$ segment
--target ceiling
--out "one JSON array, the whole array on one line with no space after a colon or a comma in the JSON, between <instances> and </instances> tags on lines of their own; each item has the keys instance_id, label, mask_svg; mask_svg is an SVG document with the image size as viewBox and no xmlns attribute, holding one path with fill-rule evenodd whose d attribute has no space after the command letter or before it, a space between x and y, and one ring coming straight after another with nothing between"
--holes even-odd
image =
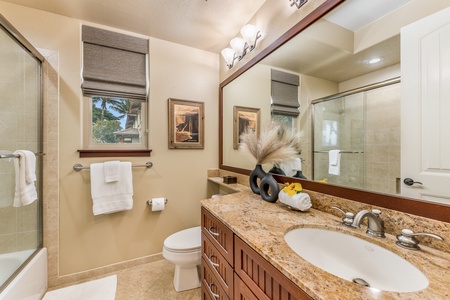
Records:
<instances>
[{"instance_id":1,"label":"ceiling","mask_svg":"<svg viewBox=\"0 0 450 300\"><path fill-rule=\"evenodd\" d=\"M262 63L271 66L338 83L400 63L400 36L397 35L363 50L354 52L353 45L344 48L342 44L333 45L332 40L325 37L334 34L329 32L323 39L319 33L307 33L315 26L320 26L316 24L305 30L304 34L299 34L265 59ZM322 18L353 33L408 3L412 0L381 0L373 1L348 0ZM376 64L368 64L367 60L378 57L383 60Z\"/></svg>"},{"instance_id":2,"label":"ceiling","mask_svg":"<svg viewBox=\"0 0 450 300\"><path fill-rule=\"evenodd\" d=\"M267 0L125 0L3 0L3 1L41 10L65 16L116 28L149 36L211 52L218 53L225 48L231 39L237 35L242 27L247 24L252 17Z\"/></svg>"}]
</instances>

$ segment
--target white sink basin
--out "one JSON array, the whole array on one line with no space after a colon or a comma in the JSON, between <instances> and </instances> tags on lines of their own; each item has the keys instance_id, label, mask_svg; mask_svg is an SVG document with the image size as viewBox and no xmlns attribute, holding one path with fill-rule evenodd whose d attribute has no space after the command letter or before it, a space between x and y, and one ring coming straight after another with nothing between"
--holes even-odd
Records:
<instances>
[{"instance_id":1,"label":"white sink basin","mask_svg":"<svg viewBox=\"0 0 450 300\"><path fill-rule=\"evenodd\" d=\"M291 249L303 258L312 264L332 274L349 281L365 285L367 283L371 288L375 288L380 290L398 292L413 292L421 290L427 287L429 283L425 275L414 266L399 256L381 247L354 236L335 231L313 228L299 228L290 231L285 234L284 238Z\"/></svg>"}]
</instances>

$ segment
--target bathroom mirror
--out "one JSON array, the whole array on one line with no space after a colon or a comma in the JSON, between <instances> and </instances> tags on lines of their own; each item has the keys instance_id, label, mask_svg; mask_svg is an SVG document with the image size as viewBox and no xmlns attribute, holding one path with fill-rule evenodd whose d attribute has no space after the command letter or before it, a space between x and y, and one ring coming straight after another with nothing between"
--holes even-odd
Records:
<instances>
[{"instance_id":1,"label":"bathroom mirror","mask_svg":"<svg viewBox=\"0 0 450 300\"><path fill-rule=\"evenodd\" d=\"M372 123L382 124L391 122L395 128L387 127L380 131L377 137L358 130L370 122L365 120L363 125L354 122L349 129L353 137L360 136L373 142L389 141L385 147L372 147L372 154L367 145L361 148L365 155L372 155L373 161L362 168L369 169L376 165L399 168L394 174L388 190L379 188L384 183L368 185L372 180L365 177L366 185L359 186L341 185L355 190L405 196L410 198L415 196L401 192L404 185L400 170L401 158L400 144L403 137L400 137L400 95L401 91L400 28L449 7L448 1L441 0L428 3L419 0L385 1L376 1L371 8L365 0L349 0L345 1L331 0L323 5L338 6L326 14L318 9L311 14L316 21L311 26L299 25L295 27L299 34L286 35L267 50L239 70L221 84L220 97L222 106L220 158L220 168L248 175L255 164L232 146L232 111L234 106L242 106L261 109L261 127L271 121L270 104L270 70L274 69L299 75L300 79L299 93L300 115L295 119L294 126L301 134L303 172L309 180L327 179L313 175L313 168L319 164L317 157L321 155L323 161L328 160L327 151L334 147L317 149L317 141L323 133L313 133L314 103L319 103L331 96L332 107L339 114L350 114L353 106L353 102L337 101L333 100L341 95L351 98L360 91L380 94L382 99L397 97L397 103L388 111L379 110L371 113L380 119L371 119ZM341 184L329 180L327 185L314 185L320 188L330 189ZM425 199L421 200L450 204L450 199ZM394 121L386 119L387 114L392 114L396 109ZM396 97L386 93L386 89L395 89ZM382 60L376 64L371 64L370 60L378 57ZM394 151L382 152L396 143ZM384 173L374 169L380 179ZM374 108L387 107L380 102ZM342 154L341 161L347 157L353 154ZM354 162L350 160L344 163L352 166ZM373 152L382 153L377 157L373 157ZM363 111L361 115L367 115L367 111Z\"/></svg>"}]
</instances>

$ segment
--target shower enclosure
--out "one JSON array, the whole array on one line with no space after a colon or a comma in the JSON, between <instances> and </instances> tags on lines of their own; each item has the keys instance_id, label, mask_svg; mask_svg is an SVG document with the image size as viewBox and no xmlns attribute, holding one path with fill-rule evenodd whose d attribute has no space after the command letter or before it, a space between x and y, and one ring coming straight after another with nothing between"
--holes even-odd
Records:
<instances>
[{"instance_id":1,"label":"shower enclosure","mask_svg":"<svg viewBox=\"0 0 450 300\"><path fill-rule=\"evenodd\" d=\"M43 58L0 14L0 140L0 292L5 289L8 284L42 246L42 105L41 65ZM36 159L36 173L37 179L35 183L38 194L38 199L27 206L14 207L13 202L15 190L15 171L13 161L19 158L12 153L18 149L31 151L37 154Z\"/></svg>"},{"instance_id":2,"label":"shower enclosure","mask_svg":"<svg viewBox=\"0 0 450 300\"><path fill-rule=\"evenodd\" d=\"M312 101L313 107L313 179L341 186L364 189L373 191L394 194L399 192L400 162L400 84L398 78L346 92ZM338 167L334 164L330 170L329 150L338 150L340 154L340 162Z\"/></svg>"}]
</instances>

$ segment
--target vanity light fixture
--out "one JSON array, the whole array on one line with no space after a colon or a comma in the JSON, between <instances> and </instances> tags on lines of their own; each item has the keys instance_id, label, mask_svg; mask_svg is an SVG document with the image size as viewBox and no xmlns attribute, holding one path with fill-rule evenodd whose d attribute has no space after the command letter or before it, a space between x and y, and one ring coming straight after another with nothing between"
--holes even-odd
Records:
<instances>
[{"instance_id":1,"label":"vanity light fixture","mask_svg":"<svg viewBox=\"0 0 450 300\"><path fill-rule=\"evenodd\" d=\"M291 7L295 5L299 9L305 4L306 4L308 0L289 0L291 3L290 7L291 5Z\"/></svg>"},{"instance_id":2,"label":"vanity light fixture","mask_svg":"<svg viewBox=\"0 0 450 300\"><path fill-rule=\"evenodd\" d=\"M224 58L229 69L233 67L236 59L239 61L249 52L253 50L256 46L257 41L262 37L261 31L255 26L250 24L246 24L240 31L242 38L240 37L233 38L230 42L231 48L227 48L223 49L221 53Z\"/></svg>"}]
</instances>

